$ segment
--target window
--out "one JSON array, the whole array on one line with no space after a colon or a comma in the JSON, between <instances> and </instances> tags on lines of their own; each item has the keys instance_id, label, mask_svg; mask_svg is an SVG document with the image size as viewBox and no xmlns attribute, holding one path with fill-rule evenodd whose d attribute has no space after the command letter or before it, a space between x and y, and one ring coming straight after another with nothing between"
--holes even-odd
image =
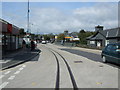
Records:
<instances>
[{"instance_id":1,"label":"window","mask_svg":"<svg viewBox=\"0 0 120 90\"><path fill-rule=\"evenodd\" d=\"M95 44L95 41L90 41L90 44Z\"/></svg>"},{"instance_id":2,"label":"window","mask_svg":"<svg viewBox=\"0 0 120 90\"><path fill-rule=\"evenodd\" d=\"M117 49L120 49L120 45L117 45Z\"/></svg>"},{"instance_id":3,"label":"window","mask_svg":"<svg viewBox=\"0 0 120 90\"><path fill-rule=\"evenodd\" d=\"M106 44L106 47L108 43L109 45L109 40L106 40L105 46Z\"/></svg>"},{"instance_id":4,"label":"window","mask_svg":"<svg viewBox=\"0 0 120 90\"><path fill-rule=\"evenodd\" d=\"M108 45L106 49L107 51L111 51L112 45Z\"/></svg>"},{"instance_id":5,"label":"window","mask_svg":"<svg viewBox=\"0 0 120 90\"><path fill-rule=\"evenodd\" d=\"M120 40L120 39L118 39L118 43Z\"/></svg>"},{"instance_id":6,"label":"window","mask_svg":"<svg viewBox=\"0 0 120 90\"><path fill-rule=\"evenodd\" d=\"M106 49L108 52L116 52L117 49L120 48L118 45L108 45Z\"/></svg>"},{"instance_id":7,"label":"window","mask_svg":"<svg viewBox=\"0 0 120 90\"><path fill-rule=\"evenodd\" d=\"M115 50L119 47L117 45L113 45L111 49L113 51L117 51Z\"/></svg>"}]
</instances>

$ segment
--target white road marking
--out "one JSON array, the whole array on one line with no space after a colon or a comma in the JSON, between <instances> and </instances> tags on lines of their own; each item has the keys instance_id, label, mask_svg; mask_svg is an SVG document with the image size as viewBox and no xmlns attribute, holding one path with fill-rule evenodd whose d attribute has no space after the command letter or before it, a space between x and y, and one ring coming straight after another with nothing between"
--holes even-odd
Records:
<instances>
[{"instance_id":1,"label":"white road marking","mask_svg":"<svg viewBox=\"0 0 120 90\"><path fill-rule=\"evenodd\" d=\"M6 74L5 75L10 73L12 71L8 71L4 73Z\"/></svg>"},{"instance_id":2,"label":"white road marking","mask_svg":"<svg viewBox=\"0 0 120 90\"><path fill-rule=\"evenodd\" d=\"M17 71L13 74L19 74L20 72L21 71Z\"/></svg>"},{"instance_id":3,"label":"white road marking","mask_svg":"<svg viewBox=\"0 0 120 90\"><path fill-rule=\"evenodd\" d=\"M20 68L19 69L19 70L23 70L25 68L22 67Z\"/></svg>"},{"instance_id":4,"label":"white road marking","mask_svg":"<svg viewBox=\"0 0 120 90\"><path fill-rule=\"evenodd\" d=\"M0 79L4 77L4 75L2 75L1 74Z\"/></svg>"},{"instance_id":5,"label":"white road marking","mask_svg":"<svg viewBox=\"0 0 120 90\"><path fill-rule=\"evenodd\" d=\"M26 67L26 65L21 66L24 67Z\"/></svg>"},{"instance_id":6,"label":"white road marking","mask_svg":"<svg viewBox=\"0 0 120 90\"><path fill-rule=\"evenodd\" d=\"M4 60L0 61L0 63L6 63L12 61L10 60Z\"/></svg>"},{"instance_id":7,"label":"white road marking","mask_svg":"<svg viewBox=\"0 0 120 90\"><path fill-rule=\"evenodd\" d=\"M9 82L5 82L0 85L0 89L5 87Z\"/></svg>"},{"instance_id":8,"label":"white road marking","mask_svg":"<svg viewBox=\"0 0 120 90\"><path fill-rule=\"evenodd\" d=\"M13 80L15 77L16 76L11 76L7 79L9 80Z\"/></svg>"}]
</instances>

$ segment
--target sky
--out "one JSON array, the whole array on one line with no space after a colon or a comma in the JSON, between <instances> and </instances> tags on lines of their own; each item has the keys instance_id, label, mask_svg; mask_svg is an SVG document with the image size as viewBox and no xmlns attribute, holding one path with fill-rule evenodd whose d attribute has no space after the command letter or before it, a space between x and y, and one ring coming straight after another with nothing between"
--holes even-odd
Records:
<instances>
[{"instance_id":1,"label":"sky","mask_svg":"<svg viewBox=\"0 0 120 90\"><path fill-rule=\"evenodd\" d=\"M70 32L78 32L82 29L86 30L87 31L94 31L95 26L100 25L104 26L104 30L105 29L115 28L118 27L118 3L116 2L30 2L30 31L33 33L45 34L50 33L54 33L56 34L64 32L64 30L68 30ZM26 32L27 28L27 3L25 2L2 2L2 17L0 16L3 19L21 28L24 28Z\"/></svg>"}]
</instances>

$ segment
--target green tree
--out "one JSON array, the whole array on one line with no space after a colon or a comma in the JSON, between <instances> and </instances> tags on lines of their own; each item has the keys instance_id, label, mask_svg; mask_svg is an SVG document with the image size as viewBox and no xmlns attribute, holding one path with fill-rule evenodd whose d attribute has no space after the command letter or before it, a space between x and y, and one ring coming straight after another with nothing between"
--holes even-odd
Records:
<instances>
[{"instance_id":1,"label":"green tree","mask_svg":"<svg viewBox=\"0 0 120 90\"><path fill-rule=\"evenodd\" d=\"M63 33L62 33L58 35L57 40L64 40L65 36Z\"/></svg>"},{"instance_id":2,"label":"green tree","mask_svg":"<svg viewBox=\"0 0 120 90\"><path fill-rule=\"evenodd\" d=\"M84 29L80 30L79 34L80 33L86 33Z\"/></svg>"},{"instance_id":3,"label":"green tree","mask_svg":"<svg viewBox=\"0 0 120 90\"><path fill-rule=\"evenodd\" d=\"M48 37L51 39L54 39L55 37L56 36L52 34L54 33L50 33L49 35L48 33Z\"/></svg>"},{"instance_id":4,"label":"green tree","mask_svg":"<svg viewBox=\"0 0 120 90\"><path fill-rule=\"evenodd\" d=\"M25 33L24 28L22 28L19 30L21 36L22 35L26 35L26 31Z\"/></svg>"},{"instance_id":5,"label":"green tree","mask_svg":"<svg viewBox=\"0 0 120 90\"><path fill-rule=\"evenodd\" d=\"M50 40L50 37L46 34L47 35L43 35L45 41L46 40Z\"/></svg>"},{"instance_id":6,"label":"green tree","mask_svg":"<svg viewBox=\"0 0 120 90\"><path fill-rule=\"evenodd\" d=\"M32 40L33 39L35 38L35 34L30 33L32 34L30 34Z\"/></svg>"},{"instance_id":7,"label":"green tree","mask_svg":"<svg viewBox=\"0 0 120 90\"><path fill-rule=\"evenodd\" d=\"M96 32L87 31L83 30L80 30L79 34L78 32L78 36L80 40L80 44L87 44L87 42L86 38L94 34Z\"/></svg>"}]
</instances>

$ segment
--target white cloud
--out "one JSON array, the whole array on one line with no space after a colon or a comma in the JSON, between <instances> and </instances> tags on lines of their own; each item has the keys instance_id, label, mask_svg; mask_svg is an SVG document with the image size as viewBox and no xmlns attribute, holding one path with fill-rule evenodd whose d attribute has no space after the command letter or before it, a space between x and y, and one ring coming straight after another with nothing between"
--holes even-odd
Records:
<instances>
[{"instance_id":1,"label":"white cloud","mask_svg":"<svg viewBox=\"0 0 120 90\"><path fill-rule=\"evenodd\" d=\"M36 32L43 33L60 33L67 29L69 29L70 32L75 31L79 31L80 29L91 30L93 31L95 26L98 25L102 25L106 28L113 28L118 26L118 8L117 3L97 3L96 5L89 7L87 7L77 8L70 11L66 12L65 11L54 8L31 8L30 17L30 24L31 32L36 33ZM24 21L20 22L20 19L18 19L19 17L13 20L15 24L26 28L26 21Z\"/></svg>"},{"instance_id":2,"label":"white cloud","mask_svg":"<svg viewBox=\"0 0 120 90\"><path fill-rule=\"evenodd\" d=\"M31 21L32 22L36 23L36 27L38 27L40 31L38 32L44 32L51 33L49 32L57 33L62 32L67 29L69 29L71 31L79 31L79 29L92 30L94 30L94 27L97 25L102 25L106 28L112 28L117 27L118 23L117 25L118 19L117 20L118 13L117 4L109 3L99 3L92 7L89 7L77 8L72 11L71 10L71 14L67 14L63 11L53 8L41 8L33 9L32 12L34 13L31 18L32 18Z\"/></svg>"},{"instance_id":3,"label":"white cloud","mask_svg":"<svg viewBox=\"0 0 120 90\"><path fill-rule=\"evenodd\" d=\"M100 3L98 4L93 7L87 7L87 8L85 7L76 9L75 11L74 9L74 15L76 16L73 16L77 19L79 19L79 21L83 22L82 26L81 27L85 28L89 30L91 29L86 27L89 26L87 27L91 26L91 28L95 27L93 26L99 24L104 26L106 28L112 28L117 27L118 23L117 25L118 21L118 8L117 4L104 3Z\"/></svg>"}]
</instances>

